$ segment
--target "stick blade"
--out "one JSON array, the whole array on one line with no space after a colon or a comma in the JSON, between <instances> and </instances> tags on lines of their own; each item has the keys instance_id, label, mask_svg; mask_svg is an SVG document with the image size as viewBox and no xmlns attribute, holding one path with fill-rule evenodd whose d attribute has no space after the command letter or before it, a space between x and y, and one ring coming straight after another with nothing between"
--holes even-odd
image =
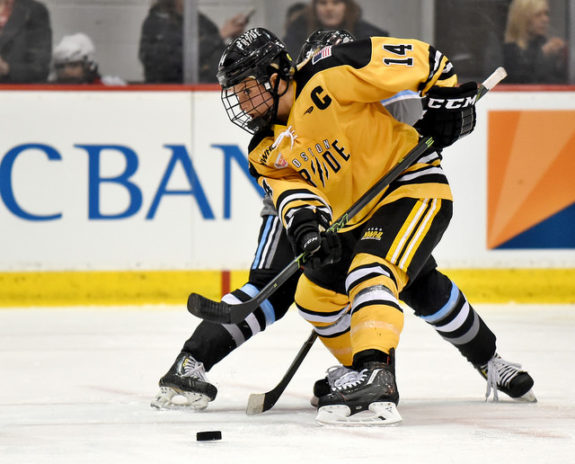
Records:
<instances>
[{"instance_id":1,"label":"stick blade","mask_svg":"<svg viewBox=\"0 0 575 464\"><path fill-rule=\"evenodd\" d=\"M246 410L246 415L255 415L263 413L267 409L264 409L265 401L265 393L253 393L255 394L250 394L247 405Z\"/></svg>"},{"instance_id":2,"label":"stick blade","mask_svg":"<svg viewBox=\"0 0 575 464\"><path fill-rule=\"evenodd\" d=\"M187 305L188 311L195 316L205 320L217 323L226 324L232 323L231 318L231 310L230 305L224 302L216 302L196 293L189 294Z\"/></svg>"}]
</instances>

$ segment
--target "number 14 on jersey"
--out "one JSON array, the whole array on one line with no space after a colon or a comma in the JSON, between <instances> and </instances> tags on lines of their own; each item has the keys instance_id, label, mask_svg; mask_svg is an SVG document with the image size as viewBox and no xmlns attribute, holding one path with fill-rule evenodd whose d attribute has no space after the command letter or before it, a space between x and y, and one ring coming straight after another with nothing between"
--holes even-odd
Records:
<instances>
[{"instance_id":1,"label":"number 14 on jersey","mask_svg":"<svg viewBox=\"0 0 575 464\"><path fill-rule=\"evenodd\" d=\"M408 52L412 51L413 48L411 44L383 44L383 49L394 57L385 57L383 60L384 64L389 66L394 65L413 66L413 58L408 56Z\"/></svg>"}]
</instances>

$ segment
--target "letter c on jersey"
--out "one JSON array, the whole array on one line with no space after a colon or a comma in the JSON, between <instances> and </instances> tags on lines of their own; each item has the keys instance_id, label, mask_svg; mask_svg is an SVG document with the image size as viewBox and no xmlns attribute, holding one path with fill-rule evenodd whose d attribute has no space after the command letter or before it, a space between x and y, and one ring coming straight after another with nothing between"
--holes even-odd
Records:
<instances>
[{"instance_id":1,"label":"letter c on jersey","mask_svg":"<svg viewBox=\"0 0 575 464\"><path fill-rule=\"evenodd\" d=\"M325 109L331 104L332 100L328 95L322 96L325 91L321 86L316 86L311 92L310 96L315 105L321 110Z\"/></svg>"}]
</instances>

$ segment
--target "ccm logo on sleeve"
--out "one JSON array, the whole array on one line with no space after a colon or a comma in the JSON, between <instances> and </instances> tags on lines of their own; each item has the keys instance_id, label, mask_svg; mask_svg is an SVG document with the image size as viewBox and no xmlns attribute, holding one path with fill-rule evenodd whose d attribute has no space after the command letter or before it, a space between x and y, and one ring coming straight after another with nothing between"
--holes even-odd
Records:
<instances>
[{"instance_id":1,"label":"ccm logo on sleeve","mask_svg":"<svg viewBox=\"0 0 575 464\"><path fill-rule=\"evenodd\" d=\"M428 108L441 109L459 109L469 107L475 105L475 96L470 96L465 98L453 99L429 98L427 104Z\"/></svg>"}]
</instances>

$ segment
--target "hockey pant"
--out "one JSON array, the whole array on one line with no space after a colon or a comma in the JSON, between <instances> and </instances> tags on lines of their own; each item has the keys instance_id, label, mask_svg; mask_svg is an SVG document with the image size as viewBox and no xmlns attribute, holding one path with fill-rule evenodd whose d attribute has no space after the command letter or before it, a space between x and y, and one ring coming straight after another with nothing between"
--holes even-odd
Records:
<instances>
[{"instance_id":1,"label":"hockey pant","mask_svg":"<svg viewBox=\"0 0 575 464\"><path fill-rule=\"evenodd\" d=\"M345 261L311 272L301 278L296 291L296 304L301 315L314 326L323 343L342 364L351 366L355 355L365 350L376 350L388 353L398 345L403 323L403 312L398 300L402 299L414 309L415 313L434 326L440 335L459 349L468 360L475 364L486 362L495 351L495 337L454 284L437 270L431 252L439 241L451 217L452 205L450 201L435 199L416 199L404 198L384 206L360 230L342 234L343 248L349 250L351 262Z\"/></svg>"},{"instance_id":2,"label":"hockey pant","mask_svg":"<svg viewBox=\"0 0 575 464\"><path fill-rule=\"evenodd\" d=\"M442 337L454 345L472 364L485 364L495 351L495 336L469 304L464 295L449 278L438 271L434 258L430 257L419 274L400 294L400 298L414 310L415 314L423 318L435 328ZM236 348L272 323L283 317L293 302L296 285L300 273L298 272L254 312L254 317L237 324L229 324L223 325L202 321L181 350L189 353L202 362L208 371ZM230 303L244 301L252 297L256 291L262 288L286 266L293 258L293 251L277 217L273 215L265 215L262 220L257 248L250 272L249 281L241 288L235 290L222 298ZM341 334L349 333L349 324L343 320L336 322L338 315L322 329L316 329L322 340L326 341Z\"/></svg>"}]
</instances>

